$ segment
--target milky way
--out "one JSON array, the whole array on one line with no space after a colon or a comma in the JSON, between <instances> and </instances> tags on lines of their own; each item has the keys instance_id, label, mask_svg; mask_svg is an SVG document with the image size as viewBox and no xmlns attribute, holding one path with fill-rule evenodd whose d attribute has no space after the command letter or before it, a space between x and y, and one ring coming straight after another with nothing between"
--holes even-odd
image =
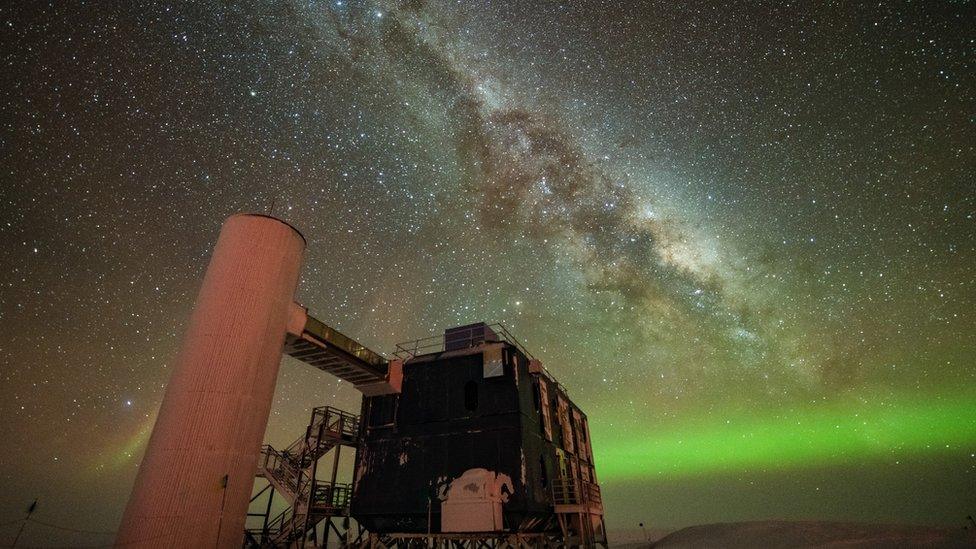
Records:
<instances>
[{"instance_id":1,"label":"milky way","mask_svg":"<svg viewBox=\"0 0 976 549\"><path fill-rule=\"evenodd\" d=\"M301 229L309 244L299 298L318 317L384 353L397 343L470 321L502 321L555 374L589 415L611 537L642 521L656 527L763 518L816 518L958 525L976 510L976 407L966 405L976 396L976 231L973 33L964 2L913 6L728 7L586 2L331 2L142 5L33 4L0 8L4 37L2 207L0 230L0 355L4 451L2 521L13 520L35 496L42 521L99 532L115 530L220 222L235 211L273 212ZM266 439L284 444L301 433L310 407L327 404L356 410L358 393L327 375L286 359ZM28 543L104 544L111 534L67 532L32 525Z\"/></svg>"}]
</instances>

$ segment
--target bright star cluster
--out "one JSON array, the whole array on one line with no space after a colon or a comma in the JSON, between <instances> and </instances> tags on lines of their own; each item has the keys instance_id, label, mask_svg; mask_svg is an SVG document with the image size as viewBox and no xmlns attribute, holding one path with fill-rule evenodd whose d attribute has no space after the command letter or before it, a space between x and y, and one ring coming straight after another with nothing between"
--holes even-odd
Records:
<instances>
[{"instance_id":1,"label":"bright star cluster","mask_svg":"<svg viewBox=\"0 0 976 549\"><path fill-rule=\"evenodd\" d=\"M298 299L316 316L379 351L460 323L500 320L558 377L589 416L610 534L642 522L661 527L760 518L813 518L957 525L976 508L976 200L976 66L976 38L965 2L728 5L663 2L500 2L307 0L290 2L100 3L20 3L0 8L4 36L0 186L0 427L4 442L2 521L15 519L35 496L48 520L99 532L116 528L221 220L239 211L271 212L298 227L309 241ZM358 410L357 392L316 370L285 359L267 439L282 444L300 435L311 407L326 404ZM106 543L100 535L37 530L26 542Z\"/></svg>"}]
</instances>

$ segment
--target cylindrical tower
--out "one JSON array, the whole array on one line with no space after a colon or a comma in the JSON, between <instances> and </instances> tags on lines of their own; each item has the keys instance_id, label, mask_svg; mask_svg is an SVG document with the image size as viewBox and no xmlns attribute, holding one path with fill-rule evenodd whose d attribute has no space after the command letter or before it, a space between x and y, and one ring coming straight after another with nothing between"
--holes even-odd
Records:
<instances>
[{"instance_id":1,"label":"cylindrical tower","mask_svg":"<svg viewBox=\"0 0 976 549\"><path fill-rule=\"evenodd\" d=\"M299 231L279 219L257 214L238 214L226 220L219 236L115 542L123 547L240 547L260 449L267 424L285 336L289 308L295 294L305 242Z\"/></svg>"}]
</instances>

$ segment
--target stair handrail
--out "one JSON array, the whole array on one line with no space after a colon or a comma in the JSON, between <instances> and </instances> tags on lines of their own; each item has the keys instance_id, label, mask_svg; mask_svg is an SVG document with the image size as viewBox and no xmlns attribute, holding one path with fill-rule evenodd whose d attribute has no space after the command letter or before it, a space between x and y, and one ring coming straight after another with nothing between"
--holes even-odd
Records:
<instances>
[{"instance_id":1,"label":"stair handrail","mask_svg":"<svg viewBox=\"0 0 976 549\"><path fill-rule=\"evenodd\" d=\"M351 485L316 481L312 476L312 464L323 455L339 444L357 444L360 421L360 416L329 406L314 407L304 436L296 440L284 450L278 450L268 444L262 446L259 470L275 481L273 485L288 491L292 504L268 522L267 528L247 532L261 532L263 539L271 539L275 545L292 540L300 524L304 525L307 519L326 514L347 513L351 492ZM314 524L322 518L310 521Z\"/></svg>"}]
</instances>

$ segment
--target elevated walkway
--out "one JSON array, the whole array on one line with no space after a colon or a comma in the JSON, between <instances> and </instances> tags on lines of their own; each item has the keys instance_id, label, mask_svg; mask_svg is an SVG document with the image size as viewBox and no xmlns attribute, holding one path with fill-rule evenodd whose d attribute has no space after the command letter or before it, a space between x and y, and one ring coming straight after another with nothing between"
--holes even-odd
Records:
<instances>
[{"instance_id":1,"label":"elevated walkway","mask_svg":"<svg viewBox=\"0 0 976 549\"><path fill-rule=\"evenodd\" d=\"M399 392L400 368L402 362L397 360L392 362L349 337L309 315L304 307L293 305L283 353L350 383L358 390L368 396L374 396Z\"/></svg>"}]
</instances>

